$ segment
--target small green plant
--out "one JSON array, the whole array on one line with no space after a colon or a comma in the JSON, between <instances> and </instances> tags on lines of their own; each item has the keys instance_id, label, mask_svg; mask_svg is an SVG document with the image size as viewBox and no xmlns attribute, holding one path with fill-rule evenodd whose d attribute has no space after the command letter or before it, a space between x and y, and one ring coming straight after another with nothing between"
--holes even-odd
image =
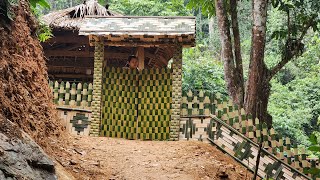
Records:
<instances>
[{"instance_id":1,"label":"small green plant","mask_svg":"<svg viewBox=\"0 0 320 180\"><path fill-rule=\"evenodd\" d=\"M52 31L51 30L49 26L42 22L40 16L41 18L41 14L42 15L39 10L38 7L42 8L46 8L49 9L50 7L50 6L46 0L30 0L30 3L32 12L37 18L39 22L39 26L36 32L36 36L37 36L40 42L44 42L49 39L53 37Z\"/></svg>"},{"instance_id":2,"label":"small green plant","mask_svg":"<svg viewBox=\"0 0 320 180\"><path fill-rule=\"evenodd\" d=\"M39 22L39 27L37 30L36 34L40 42L43 42L49 39L53 36L51 32L51 30L48 26L41 22L40 18L41 14L40 14L38 9L37 8L38 6L42 8L50 8L50 6L46 0L29 0L31 8L30 6L32 12L37 18L40 23ZM19 0L3 0L5 1L0 1L0 20L3 20L7 22L11 22L14 21L15 15L14 10L13 8L18 6L19 4ZM9 25L8 28L10 28Z\"/></svg>"},{"instance_id":3,"label":"small green plant","mask_svg":"<svg viewBox=\"0 0 320 180\"><path fill-rule=\"evenodd\" d=\"M318 140L316 135L314 134L312 134L309 139L310 143L311 141L311 146L307 149L310 151L315 155L319 157L317 158L320 158L320 144ZM316 168L317 167L314 167L304 170L304 173L308 174L312 174L314 179L319 178L320 176L320 169Z\"/></svg>"},{"instance_id":4,"label":"small green plant","mask_svg":"<svg viewBox=\"0 0 320 180\"><path fill-rule=\"evenodd\" d=\"M44 42L49 39L53 37L52 31L51 30L49 26L41 22L40 23L39 27L37 31L37 36L40 42Z\"/></svg>"},{"instance_id":5,"label":"small green plant","mask_svg":"<svg viewBox=\"0 0 320 180\"><path fill-rule=\"evenodd\" d=\"M48 8L49 10L50 6L49 3L45 0L30 0L30 5L34 8L38 7L36 6L38 5L44 8Z\"/></svg>"}]
</instances>

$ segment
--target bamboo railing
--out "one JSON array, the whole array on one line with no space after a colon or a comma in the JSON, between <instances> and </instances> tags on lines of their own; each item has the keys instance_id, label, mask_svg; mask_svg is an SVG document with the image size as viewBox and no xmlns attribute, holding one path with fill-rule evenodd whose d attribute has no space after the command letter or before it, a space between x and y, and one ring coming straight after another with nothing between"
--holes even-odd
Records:
<instances>
[{"instance_id":1,"label":"bamboo railing","mask_svg":"<svg viewBox=\"0 0 320 180\"><path fill-rule=\"evenodd\" d=\"M57 106L62 107L74 108L85 109L90 109L92 101L92 96L93 88L92 83L87 84L87 83L81 84L83 83L77 83L79 84L74 83L70 84L69 82L63 82L59 83L56 81L54 82L50 81L49 84L51 91L53 94L53 101Z\"/></svg>"},{"instance_id":2,"label":"bamboo railing","mask_svg":"<svg viewBox=\"0 0 320 180\"><path fill-rule=\"evenodd\" d=\"M304 175L305 171L311 168L320 168L318 159L307 159L307 152L304 147L299 148L289 137L283 138L281 134L275 131L274 128L268 129L266 124L261 122L259 119L252 119L252 115L247 115L244 109L239 110L238 107L226 98L222 98L219 94L215 95L201 91L195 94L190 91L184 96L183 95L182 104L181 115L190 120L194 117L207 117L211 118L210 122L207 126L207 132L209 139L226 152L237 159L242 159L244 164L250 161L248 167L252 169L255 165L255 159L257 155L257 149L253 147L258 147L259 143L262 142L264 151L263 156L267 155L267 158L262 158L262 163L266 168L259 170L265 174L261 173L260 174L263 178L267 177L271 178L282 177L289 179L299 179L314 178L310 174ZM185 130L190 133L191 130Z\"/></svg>"}]
</instances>

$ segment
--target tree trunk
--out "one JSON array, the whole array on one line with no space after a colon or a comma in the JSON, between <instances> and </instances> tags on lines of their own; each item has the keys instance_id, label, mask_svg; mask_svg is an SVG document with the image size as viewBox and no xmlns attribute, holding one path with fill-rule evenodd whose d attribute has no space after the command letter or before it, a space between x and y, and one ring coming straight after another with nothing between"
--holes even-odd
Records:
<instances>
[{"instance_id":1,"label":"tree trunk","mask_svg":"<svg viewBox=\"0 0 320 180\"><path fill-rule=\"evenodd\" d=\"M244 106L247 114L252 114L253 118L258 117L261 121L266 122L269 127L272 123L271 116L267 112L268 99L270 94L270 88L269 77L268 79L270 73L266 66L264 62L264 54L266 34L267 7L267 0L253 0L252 8L253 10L253 17L252 40L251 53L249 69L249 74L247 84L247 90L245 95L245 99Z\"/></svg>"},{"instance_id":2,"label":"tree trunk","mask_svg":"<svg viewBox=\"0 0 320 180\"><path fill-rule=\"evenodd\" d=\"M241 94L241 87L243 87L243 83L241 86L241 80L239 79L240 77L238 72L235 68L235 64L234 60L233 51L230 32L230 26L228 18L228 15L226 11L226 7L224 5L224 0L215 0L216 14L218 22L218 29L219 27L221 45L222 53L221 51L222 56L221 56L224 63L224 69L225 79L227 83L227 87L229 94L231 97L234 103L238 104L238 105L242 106L241 102L243 101L243 94Z\"/></svg>"}]
</instances>

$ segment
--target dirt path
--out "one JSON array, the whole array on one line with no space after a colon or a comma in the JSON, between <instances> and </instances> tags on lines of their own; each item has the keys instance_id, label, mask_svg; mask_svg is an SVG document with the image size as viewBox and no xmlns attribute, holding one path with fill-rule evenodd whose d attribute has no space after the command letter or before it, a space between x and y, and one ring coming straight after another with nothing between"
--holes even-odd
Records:
<instances>
[{"instance_id":1,"label":"dirt path","mask_svg":"<svg viewBox=\"0 0 320 180\"><path fill-rule=\"evenodd\" d=\"M99 137L78 137L72 136L65 140L67 145L64 148L60 147L62 151L58 154L56 159L77 179L125 179L129 180L140 179L223 179L242 179L249 179L253 176L248 172L235 161L212 146L201 142L190 142L185 141L173 142L141 141L134 141L119 139L115 139Z\"/></svg>"}]
</instances>

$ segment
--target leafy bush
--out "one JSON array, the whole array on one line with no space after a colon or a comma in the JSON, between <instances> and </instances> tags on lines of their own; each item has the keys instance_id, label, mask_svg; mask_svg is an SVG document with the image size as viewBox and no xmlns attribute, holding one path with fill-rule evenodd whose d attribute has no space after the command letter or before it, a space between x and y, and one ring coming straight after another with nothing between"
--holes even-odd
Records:
<instances>
[{"instance_id":1,"label":"leafy bush","mask_svg":"<svg viewBox=\"0 0 320 180\"><path fill-rule=\"evenodd\" d=\"M183 86L182 88L185 93L190 90L193 91L199 90L201 89L209 92L218 93L225 95L227 95L225 84L223 66L221 62L213 59L212 56L208 50L203 50L204 46L198 45L197 47L189 49L185 49L183 53Z\"/></svg>"}]
</instances>

